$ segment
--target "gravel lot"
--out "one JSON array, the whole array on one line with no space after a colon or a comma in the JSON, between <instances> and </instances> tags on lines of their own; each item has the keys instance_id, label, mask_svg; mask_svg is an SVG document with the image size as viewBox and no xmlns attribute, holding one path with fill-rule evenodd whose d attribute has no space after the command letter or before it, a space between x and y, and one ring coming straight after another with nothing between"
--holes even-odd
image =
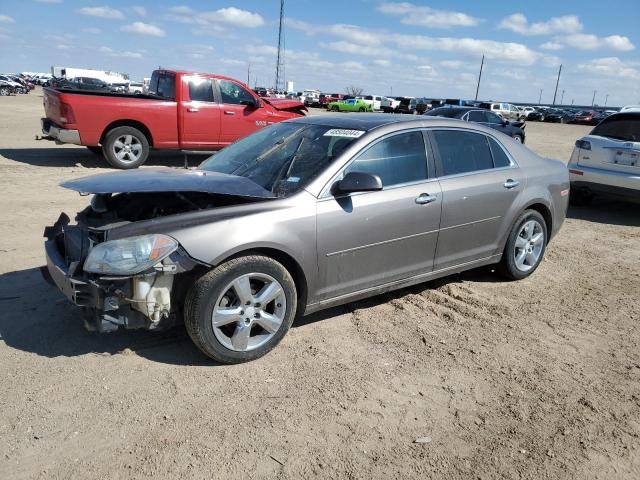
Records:
<instances>
[{"instance_id":1,"label":"gravel lot","mask_svg":"<svg viewBox=\"0 0 640 480\"><path fill-rule=\"evenodd\" d=\"M333 309L301 320L270 355L240 366L214 366L198 352L183 332L163 336L146 332L125 332L102 336L85 332L75 309L40 277L38 267L43 263L42 230L63 210L73 214L89 200L56 186L60 181L106 170L105 163L85 149L35 141L42 109L40 91L24 96L0 98L0 306L0 476L4 479L51 478L283 478L407 478L640 479L640 305L640 219L638 205L603 200L586 209L570 209L564 228L548 249L545 261L531 278L517 283L504 282L485 268ZM543 155L568 160L574 141L590 127L531 123L527 125L527 145ZM165 153L153 156L149 164L181 165L181 157Z\"/></svg>"}]
</instances>

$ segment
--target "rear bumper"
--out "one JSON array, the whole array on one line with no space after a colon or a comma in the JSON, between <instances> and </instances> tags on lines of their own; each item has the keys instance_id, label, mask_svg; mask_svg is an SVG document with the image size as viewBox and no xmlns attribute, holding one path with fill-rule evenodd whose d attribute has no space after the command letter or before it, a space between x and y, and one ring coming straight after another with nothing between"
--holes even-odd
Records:
<instances>
[{"instance_id":1,"label":"rear bumper","mask_svg":"<svg viewBox=\"0 0 640 480\"><path fill-rule=\"evenodd\" d=\"M67 143L71 144L82 145L79 131L74 129L65 129L56 125L47 118L41 118L42 129L42 133L46 136L50 137L58 143Z\"/></svg>"},{"instance_id":2,"label":"rear bumper","mask_svg":"<svg viewBox=\"0 0 640 480\"><path fill-rule=\"evenodd\" d=\"M572 162L568 165L570 176L570 180L573 188L587 187L595 192L612 193L617 193L629 196L640 197L640 175L632 173L609 170L585 166Z\"/></svg>"}]
</instances>

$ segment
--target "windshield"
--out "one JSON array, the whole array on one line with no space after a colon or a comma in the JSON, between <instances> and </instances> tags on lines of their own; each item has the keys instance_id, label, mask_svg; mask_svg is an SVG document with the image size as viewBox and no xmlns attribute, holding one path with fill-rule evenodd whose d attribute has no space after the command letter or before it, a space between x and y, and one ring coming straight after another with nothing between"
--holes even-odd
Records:
<instances>
[{"instance_id":1,"label":"windshield","mask_svg":"<svg viewBox=\"0 0 640 480\"><path fill-rule=\"evenodd\" d=\"M605 119L597 126L593 129L590 135L594 135L626 141L640 142L640 114L619 114L613 115Z\"/></svg>"},{"instance_id":2,"label":"windshield","mask_svg":"<svg viewBox=\"0 0 640 480\"><path fill-rule=\"evenodd\" d=\"M357 138L365 131L337 129L326 126L312 125L285 122L268 127L240 140L214 155L201 164L199 168L203 170L212 171L249 178L262 187L278 196L285 196L299 190L311 181L330 164Z\"/></svg>"}]
</instances>

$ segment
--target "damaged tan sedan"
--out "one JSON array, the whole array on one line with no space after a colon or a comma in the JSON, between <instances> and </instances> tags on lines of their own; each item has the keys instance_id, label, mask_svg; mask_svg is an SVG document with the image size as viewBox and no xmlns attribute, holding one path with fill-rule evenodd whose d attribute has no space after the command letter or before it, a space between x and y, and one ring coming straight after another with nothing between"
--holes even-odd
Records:
<instances>
[{"instance_id":1,"label":"damaged tan sedan","mask_svg":"<svg viewBox=\"0 0 640 480\"><path fill-rule=\"evenodd\" d=\"M76 215L74 224L65 214L45 230L47 265L42 271L84 314L87 327L104 333L121 328L165 329L183 320L194 343L208 356L223 363L243 362L263 356L282 340L296 316L491 263L512 280L531 276L542 260L547 243L558 232L565 218L569 189L568 169L560 162L542 158L505 135L476 124L440 118L355 114L346 116L305 117L270 126L222 150L195 169L158 168L103 174L66 182L62 186L92 196L91 205Z\"/></svg>"}]
</instances>

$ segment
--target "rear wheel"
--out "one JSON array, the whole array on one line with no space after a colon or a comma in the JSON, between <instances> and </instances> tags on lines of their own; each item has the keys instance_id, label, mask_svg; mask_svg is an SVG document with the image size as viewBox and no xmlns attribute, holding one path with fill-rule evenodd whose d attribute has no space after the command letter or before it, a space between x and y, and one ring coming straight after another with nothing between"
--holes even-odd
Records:
<instances>
[{"instance_id":1,"label":"rear wheel","mask_svg":"<svg viewBox=\"0 0 640 480\"><path fill-rule=\"evenodd\" d=\"M502 274L511 279L516 280L525 278L532 274L538 267L544 255L548 238L546 223L541 214L534 210L525 210L520 216L513 226L507 241L499 267Z\"/></svg>"},{"instance_id":2,"label":"rear wheel","mask_svg":"<svg viewBox=\"0 0 640 480\"><path fill-rule=\"evenodd\" d=\"M8 87L0 87L0 96L8 96L10 93L10 91Z\"/></svg>"},{"instance_id":3,"label":"rear wheel","mask_svg":"<svg viewBox=\"0 0 640 480\"><path fill-rule=\"evenodd\" d=\"M269 257L250 255L229 260L199 278L190 289L185 300L184 317L187 330L194 343L204 354L217 361L230 364L254 360L266 354L280 342L289 329L295 317L297 306L297 295L295 285L288 271L279 263Z\"/></svg>"},{"instance_id":4,"label":"rear wheel","mask_svg":"<svg viewBox=\"0 0 640 480\"><path fill-rule=\"evenodd\" d=\"M366 110L362 107L360 107L358 111L360 112L364 112Z\"/></svg>"},{"instance_id":5,"label":"rear wheel","mask_svg":"<svg viewBox=\"0 0 640 480\"><path fill-rule=\"evenodd\" d=\"M124 127L118 127L108 132L105 138L103 152L109 164L116 168L125 169L129 169L136 168L144 164L148 157L149 151L149 144L145 135L139 130L133 127L126 126Z\"/></svg>"}]
</instances>

